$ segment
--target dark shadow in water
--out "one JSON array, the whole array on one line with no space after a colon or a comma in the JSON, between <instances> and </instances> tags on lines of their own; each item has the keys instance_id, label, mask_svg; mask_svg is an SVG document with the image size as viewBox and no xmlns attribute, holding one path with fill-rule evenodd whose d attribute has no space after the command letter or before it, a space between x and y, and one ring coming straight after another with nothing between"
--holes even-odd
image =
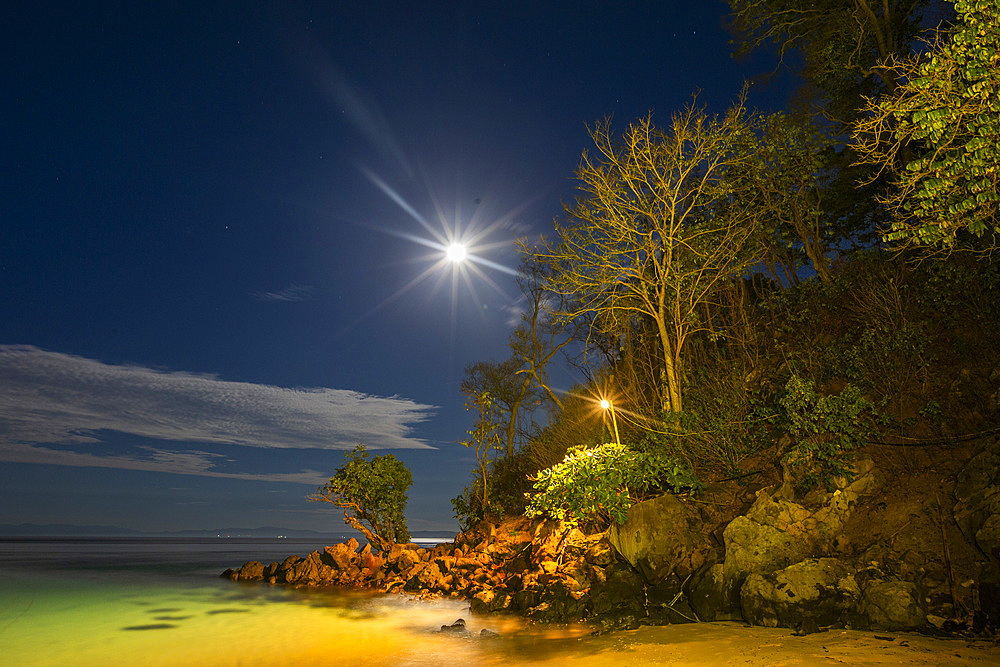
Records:
<instances>
[{"instance_id":1,"label":"dark shadow in water","mask_svg":"<svg viewBox=\"0 0 1000 667\"><path fill-rule=\"evenodd\" d=\"M182 608L156 608L152 609L146 610L147 613L169 613L173 612L182 611Z\"/></svg>"},{"instance_id":2,"label":"dark shadow in water","mask_svg":"<svg viewBox=\"0 0 1000 667\"><path fill-rule=\"evenodd\" d=\"M224 609L218 609L210 610L205 613L208 615L212 615L234 613L248 613L251 611L248 609L236 609L226 608Z\"/></svg>"},{"instance_id":3,"label":"dark shadow in water","mask_svg":"<svg viewBox=\"0 0 1000 667\"><path fill-rule=\"evenodd\" d=\"M143 625L129 626L122 628L123 631L152 630L176 628L177 625L165 623L159 623L155 624L147 624Z\"/></svg>"},{"instance_id":4,"label":"dark shadow in water","mask_svg":"<svg viewBox=\"0 0 1000 667\"><path fill-rule=\"evenodd\" d=\"M162 621L180 621L189 619L194 616L188 615L183 616L157 616L153 617L153 620Z\"/></svg>"}]
</instances>

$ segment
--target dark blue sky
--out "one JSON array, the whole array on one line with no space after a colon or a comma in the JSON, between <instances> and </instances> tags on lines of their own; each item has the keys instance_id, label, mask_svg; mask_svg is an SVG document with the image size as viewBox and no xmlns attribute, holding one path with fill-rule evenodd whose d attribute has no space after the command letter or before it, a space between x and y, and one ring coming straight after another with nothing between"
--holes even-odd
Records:
<instances>
[{"instance_id":1,"label":"dark blue sky","mask_svg":"<svg viewBox=\"0 0 1000 667\"><path fill-rule=\"evenodd\" d=\"M392 449L413 471L409 518L411 530L453 528L450 501L468 480L474 457L458 443L471 423L457 387L466 364L504 356L516 305L514 236L545 232L574 192L572 172L589 141L585 125L612 113L619 128L652 108L663 121L701 89L700 100L721 113L746 78L768 69L765 62L734 62L724 26L724 2L644 3L324 3L318 2L8 3L0 10L3 93L0 110L0 522L109 524L147 530L269 525L340 530L331 508L303 501L358 441ZM461 270L441 262L440 241L456 237L470 241L476 261ZM755 87L750 102L766 108L783 106L785 90Z\"/></svg>"}]
</instances>

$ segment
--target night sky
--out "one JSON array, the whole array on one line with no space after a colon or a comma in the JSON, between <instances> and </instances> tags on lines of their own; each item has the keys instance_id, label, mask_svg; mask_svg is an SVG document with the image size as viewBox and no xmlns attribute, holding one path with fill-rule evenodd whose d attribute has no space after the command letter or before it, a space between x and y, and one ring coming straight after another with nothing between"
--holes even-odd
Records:
<instances>
[{"instance_id":1,"label":"night sky","mask_svg":"<svg viewBox=\"0 0 1000 667\"><path fill-rule=\"evenodd\" d=\"M733 61L722 1L652 3L425 3L335 2L3 3L0 48L0 169L0 523L102 524L151 531L273 525L291 529L344 530L333 507L304 501L358 442L393 451L413 472L408 515L410 530L448 530L456 525L449 502L469 480L475 455L458 444L471 424L458 388L464 367L475 360L502 359L518 310L513 238L544 233L574 195L573 170L590 142L585 125L612 114L619 129L652 108L663 123L697 91L711 111L722 112L747 78L769 70L769 60ZM753 86L750 103L768 110L784 106L788 93L775 83ZM443 246L456 239L469 243L472 260L461 265L444 262Z\"/></svg>"}]
</instances>

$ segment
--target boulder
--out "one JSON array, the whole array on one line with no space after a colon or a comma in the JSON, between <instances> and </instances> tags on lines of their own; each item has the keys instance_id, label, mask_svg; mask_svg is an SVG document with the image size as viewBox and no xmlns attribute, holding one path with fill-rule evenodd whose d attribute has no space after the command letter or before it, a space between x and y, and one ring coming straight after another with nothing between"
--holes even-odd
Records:
<instances>
[{"instance_id":1,"label":"boulder","mask_svg":"<svg viewBox=\"0 0 1000 667\"><path fill-rule=\"evenodd\" d=\"M865 586L860 602L860 611L867 621L868 627L893 631L917 629L926 625L926 615L920 603L921 596L915 584L911 582L874 580Z\"/></svg>"},{"instance_id":2,"label":"boulder","mask_svg":"<svg viewBox=\"0 0 1000 667\"><path fill-rule=\"evenodd\" d=\"M372 573L381 568L382 564L382 558L378 555L373 554L370 544L366 544L364 548L357 555L359 565L363 570L366 569Z\"/></svg>"},{"instance_id":3,"label":"boulder","mask_svg":"<svg viewBox=\"0 0 1000 667\"><path fill-rule=\"evenodd\" d=\"M774 499L763 488L747 515L737 517L724 528L725 556L723 567L723 578L729 590L728 595L739 588L749 575L757 573L770 573L800 561L809 555L813 547L800 524L812 514L807 509L782 498Z\"/></svg>"},{"instance_id":4,"label":"boulder","mask_svg":"<svg viewBox=\"0 0 1000 667\"><path fill-rule=\"evenodd\" d=\"M347 544L339 543L334 545L325 547L324 550L325 561L333 568L339 571L343 571L349 568L354 557L354 552Z\"/></svg>"},{"instance_id":5,"label":"boulder","mask_svg":"<svg viewBox=\"0 0 1000 667\"><path fill-rule=\"evenodd\" d=\"M957 500L953 510L955 519L967 542L976 546L994 563L1000 563L1000 441L995 440L971 459L957 475L954 494Z\"/></svg>"},{"instance_id":6,"label":"boulder","mask_svg":"<svg viewBox=\"0 0 1000 667\"><path fill-rule=\"evenodd\" d=\"M263 564L258 561L249 561L242 566L238 572L238 581L260 581L263 577L264 568Z\"/></svg>"},{"instance_id":7,"label":"boulder","mask_svg":"<svg viewBox=\"0 0 1000 667\"><path fill-rule=\"evenodd\" d=\"M645 586L642 577L631 568L624 564L612 564L599 573L593 572L591 587L589 592L591 608L595 616L615 616L623 614L641 617L645 617Z\"/></svg>"},{"instance_id":8,"label":"boulder","mask_svg":"<svg viewBox=\"0 0 1000 667\"><path fill-rule=\"evenodd\" d=\"M470 610L475 614L482 614L494 612L508 608L511 603L511 598L503 587L497 588L485 588L479 591L475 594L470 602Z\"/></svg>"},{"instance_id":9,"label":"boulder","mask_svg":"<svg viewBox=\"0 0 1000 667\"><path fill-rule=\"evenodd\" d=\"M716 563L702 570L693 577L687 588L687 599L698 619L702 621L743 620L738 591L733 591L727 584L724 575L722 563Z\"/></svg>"},{"instance_id":10,"label":"boulder","mask_svg":"<svg viewBox=\"0 0 1000 667\"><path fill-rule=\"evenodd\" d=\"M614 525L607 532L608 540L618 553L642 574L648 583L655 585L660 584L672 574L683 580L705 563L705 555L711 548L698 512L675 497L669 494L633 505L629 510L627 520L622 526Z\"/></svg>"},{"instance_id":11,"label":"boulder","mask_svg":"<svg viewBox=\"0 0 1000 667\"><path fill-rule=\"evenodd\" d=\"M453 624L447 625L442 625L440 631L442 633L450 634L467 635L468 633L465 620L459 617Z\"/></svg>"},{"instance_id":12,"label":"boulder","mask_svg":"<svg viewBox=\"0 0 1000 667\"><path fill-rule=\"evenodd\" d=\"M442 589L443 585L443 574L435 563L427 563L422 566L414 569L406 583L405 590L417 590L424 589L433 591Z\"/></svg>"},{"instance_id":13,"label":"boulder","mask_svg":"<svg viewBox=\"0 0 1000 667\"><path fill-rule=\"evenodd\" d=\"M311 580L315 579L317 574L317 562L310 558L302 559L301 558L284 566L284 580L288 583L307 583Z\"/></svg>"},{"instance_id":14,"label":"boulder","mask_svg":"<svg viewBox=\"0 0 1000 667\"><path fill-rule=\"evenodd\" d=\"M443 573L448 573L455 566L456 560L453 556L440 556L433 561Z\"/></svg>"},{"instance_id":15,"label":"boulder","mask_svg":"<svg viewBox=\"0 0 1000 667\"><path fill-rule=\"evenodd\" d=\"M830 494L820 494L818 506L808 508L787 499L781 490L772 496L768 488L758 490L755 502L746 515L735 518L724 530L725 554L723 576L727 598L734 599L747 577L753 574L769 574L811 557L823 556L834 551L840 531L851 515L860 497L876 492L884 483L884 477L868 459L854 463L856 474L853 481Z\"/></svg>"},{"instance_id":16,"label":"boulder","mask_svg":"<svg viewBox=\"0 0 1000 667\"><path fill-rule=\"evenodd\" d=\"M576 527L572 527L562 535L558 546L559 550L565 557L572 558L577 558L582 557L591 544L590 538Z\"/></svg>"},{"instance_id":17,"label":"boulder","mask_svg":"<svg viewBox=\"0 0 1000 667\"><path fill-rule=\"evenodd\" d=\"M853 576L853 571L836 558L821 558L806 560L770 574L754 573L748 576L741 589L741 600L744 619L752 624L770 627L819 627L857 623L856 606L861 593Z\"/></svg>"},{"instance_id":18,"label":"boulder","mask_svg":"<svg viewBox=\"0 0 1000 667\"><path fill-rule=\"evenodd\" d=\"M401 550L399 554L396 557L393 563L395 570L400 573L408 572L416 565L421 562L419 554L414 550Z\"/></svg>"},{"instance_id":19,"label":"boulder","mask_svg":"<svg viewBox=\"0 0 1000 667\"><path fill-rule=\"evenodd\" d=\"M587 550L584 555L585 560L592 565L603 567L612 564L615 560L617 552L606 537L593 541Z\"/></svg>"}]
</instances>

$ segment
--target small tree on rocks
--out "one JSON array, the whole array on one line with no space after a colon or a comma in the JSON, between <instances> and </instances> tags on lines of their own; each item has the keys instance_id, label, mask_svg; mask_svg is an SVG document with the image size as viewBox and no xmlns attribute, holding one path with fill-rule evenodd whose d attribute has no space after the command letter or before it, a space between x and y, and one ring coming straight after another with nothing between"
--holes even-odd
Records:
<instances>
[{"instance_id":1,"label":"small tree on rocks","mask_svg":"<svg viewBox=\"0 0 1000 667\"><path fill-rule=\"evenodd\" d=\"M412 475L403 463L390 453L369 459L363 444L359 444L355 449L345 454L345 461L328 483L318 489L317 493L307 497L311 501L329 502L344 510L344 522L363 534L371 545L383 552L389 551L393 544L408 542L410 538L405 519L404 512L407 500L406 491L412 483Z\"/></svg>"}]
</instances>

